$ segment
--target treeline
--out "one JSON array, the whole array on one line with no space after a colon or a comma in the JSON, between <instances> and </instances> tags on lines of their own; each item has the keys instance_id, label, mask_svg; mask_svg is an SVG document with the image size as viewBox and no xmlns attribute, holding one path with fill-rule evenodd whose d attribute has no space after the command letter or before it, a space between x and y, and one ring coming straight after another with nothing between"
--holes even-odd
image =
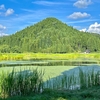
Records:
<instances>
[{"instance_id":1,"label":"treeline","mask_svg":"<svg viewBox=\"0 0 100 100\"><path fill-rule=\"evenodd\" d=\"M38 53L36 52L47 53L61 53L78 52L86 52L84 51L89 50L91 52L99 52L100 50L100 36L99 34L95 34L91 33L81 32L77 30L72 27L71 27L55 18L47 18L43 20L32 26L30 26L16 33L9 36L1 37L0 40L0 52L3 53L10 53L8 52L16 53L27 52L31 52Z\"/></svg>"}]
</instances>

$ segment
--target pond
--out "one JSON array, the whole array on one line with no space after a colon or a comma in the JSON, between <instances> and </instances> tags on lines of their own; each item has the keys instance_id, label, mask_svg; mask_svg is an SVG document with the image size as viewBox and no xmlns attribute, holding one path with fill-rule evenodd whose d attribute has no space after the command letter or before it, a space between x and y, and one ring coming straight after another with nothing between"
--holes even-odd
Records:
<instances>
[{"instance_id":1,"label":"pond","mask_svg":"<svg viewBox=\"0 0 100 100\"><path fill-rule=\"evenodd\" d=\"M25 72L30 73L32 68L36 68L40 69L45 70L45 74L43 78L45 83L45 86L48 87L48 83L50 88L59 88L63 87L64 88L66 87L68 89L72 89L73 87L73 89L77 87L80 88L81 80L82 76L80 79L80 70L81 72L81 76L83 72L83 77L85 77L86 73L88 78L86 78L84 79L86 83L85 86L88 86L89 81L87 80L91 80L93 75L92 74L94 74L100 71L99 61L91 60L28 60L26 61L1 61L0 63L0 67L1 65L0 71L3 70L7 71L11 70L10 71L14 68L16 68L18 73L18 71L21 67L22 69L22 74L23 76ZM67 77L65 80L65 76ZM49 81L46 80L50 79L49 80ZM89 72L90 74L88 74ZM67 87L66 85L67 83ZM83 82L84 84L84 81Z\"/></svg>"}]
</instances>

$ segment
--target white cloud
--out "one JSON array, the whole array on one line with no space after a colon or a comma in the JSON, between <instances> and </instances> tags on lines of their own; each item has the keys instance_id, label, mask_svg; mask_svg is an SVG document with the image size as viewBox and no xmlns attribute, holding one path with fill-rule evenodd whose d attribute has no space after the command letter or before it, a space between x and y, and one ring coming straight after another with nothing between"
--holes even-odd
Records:
<instances>
[{"instance_id":1,"label":"white cloud","mask_svg":"<svg viewBox=\"0 0 100 100\"><path fill-rule=\"evenodd\" d=\"M79 0L73 4L75 6L79 8L85 8L93 2L90 0Z\"/></svg>"},{"instance_id":2,"label":"white cloud","mask_svg":"<svg viewBox=\"0 0 100 100\"><path fill-rule=\"evenodd\" d=\"M99 19L86 19L82 20L77 20L66 22L70 24L71 23L75 24L76 23L84 23L97 21Z\"/></svg>"},{"instance_id":3,"label":"white cloud","mask_svg":"<svg viewBox=\"0 0 100 100\"><path fill-rule=\"evenodd\" d=\"M68 16L68 18L73 19L77 19L86 18L90 16L90 14L88 14L84 12L85 13L78 12L74 12L74 13Z\"/></svg>"},{"instance_id":4,"label":"white cloud","mask_svg":"<svg viewBox=\"0 0 100 100\"><path fill-rule=\"evenodd\" d=\"M0 24L0 30L5 30L6 28L6 27Z\"/></svg>"},{"instance_id":5,"label":"white cloud","mask_svg":"<svg viewBox=\"0 0 100 100\"><path fill-rule=\"evenodd\" d=\"M8 16L14 13L14 10L10 8L6 10L8 11L5 12L5 16Z\"/></svg>"},{"instance_id":6,"label":"white cloud","mask_svg":"<svg viewBox=\"0 0 100 100\"><path fill-rule=\"evenodd\" d=\"M79 31L85 32L88 30L85 28L83 29L82 29Z\"/></svg>"},{"instance_id":7,"label":"white cloud","mask_svg":"<svg viewBox=\"0 0 100 100\"><path fill-rule=\"evenodd\" d=\"M6 27L0 24L0 37L5 36L9 35L7 33L6 35L3 31L7 28Z\"/></svg>"},{"instance_id":8,"label":"white cloud","mask_svg":"<svg viewBox=\"0 0 100 100\"><path fill-rule=\"evenodd\" d=\"M10 1L15 3L19 3L18 0L10 0Z\"/></svg>"},{"instance_id":9,"label":"white cloud","mask_svg":"<svg viewBox=\"0 0 100 100\"><path fill-rule=\"evenodd\" d=\"M8 34L0 32L0 37L4 36L8 36Z\"/></svg>"},{"instance_id":10,"label":"white cloud","mask_svg":"<svg viewBox=\"0 0 100 100\"><path fill-rule=\"evenodd\" d=\"M4 4L0 5L0 16L8 16L14 13L14 10L10 8L8 9L6 9Z\"/></svg>"},{"instance_id":11,"label":"white cloud","mask_svg":"<svg viewBox=\"0 0 100 100\"><path fill-rule=\"evenodd\" d=\"M6 9L5 8L4 4L3 3L1 6L0 4L0 10Z\"/></svg>"},{"instance_id":12,"label":"white cloud","mask_svg":"<svg viewBox=\"0 0 100 100\"><path fill-rule=\"evenodd\" d=\"M100 35L100 24L96 22L95 23L90 25L87 31L88 32L95 33L99 33Z\"/></svg>"},{"instance_id":13,"label":"white cloud","mask_svg":"<svg viewBox=\"0 0 100 100\"><path fill-rule=\"evenodd\" d=\"M55 5L65 5L69 3L58 2L54 2L46 1L34 1L36 2L31 2L35 4L48 6Z\"/></svg>"}]
</instances>

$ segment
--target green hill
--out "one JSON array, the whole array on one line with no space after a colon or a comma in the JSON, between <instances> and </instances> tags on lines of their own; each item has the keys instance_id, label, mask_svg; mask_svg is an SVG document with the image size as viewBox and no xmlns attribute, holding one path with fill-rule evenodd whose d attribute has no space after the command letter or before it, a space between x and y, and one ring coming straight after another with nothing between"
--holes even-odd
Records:
<instances>
[{"instance_id":1,"label":"green hill","mask_svg":"<svg viewBox=\"0 0 100 100\"><path fill-rule=\"evenodd\" d=\"M7 52L34 52L51 53L59 53L76 52L83 52L87 50L87 49L91 52L99 52L100 50L100 36L99 34L95 34L91 33L81 32L77 30L72 27L71 27L55 18L47 18L43 20L42 21L37 23L32 26L30 26L16 33L9 36L1 37L0 40L0 52L4 53Z\"/></svg>"}]
</instances>

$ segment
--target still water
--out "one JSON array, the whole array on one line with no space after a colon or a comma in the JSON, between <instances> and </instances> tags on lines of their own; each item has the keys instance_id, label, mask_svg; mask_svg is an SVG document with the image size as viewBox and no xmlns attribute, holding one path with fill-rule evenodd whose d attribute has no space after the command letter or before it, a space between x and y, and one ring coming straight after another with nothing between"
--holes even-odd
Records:
<instances>
[{"instance_id":1,"label":"still water","mask_svg":"<svg viewBox=\"0 0 100 100\"><path fill-rule=\"evenodd\" d=\"M34 60L36 61L30 60L26 60L28 61L1 61L0 63L0 67L7 66L26 66L24 65L32 66L30 65L39 66L83 66L84 65L85 66L94 64L98 64L100 63L96 61L86 60L81 61L77 60Z\"/></svg>"}]
</instances>

